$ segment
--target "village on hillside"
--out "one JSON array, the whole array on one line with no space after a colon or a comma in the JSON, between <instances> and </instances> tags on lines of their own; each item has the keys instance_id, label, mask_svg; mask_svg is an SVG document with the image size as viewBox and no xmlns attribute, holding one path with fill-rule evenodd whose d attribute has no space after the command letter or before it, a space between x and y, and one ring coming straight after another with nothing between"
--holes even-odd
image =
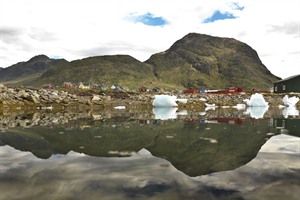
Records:
<instances>
[{"instance_id":1,"label":"village on hillside","mask_svg":"<svg viewBox=\"0 0 300 200\"><path fill-rule=\"evenodd\" d=\"M273 87L267 89L253 88L248 91L240 87L231 87L223 89L197 89L193 88L182 90L173 90L166 88L152 87L154 88L148 88L144 86L140 86L135 92L150 93L163 93L186 94L201 94L205 93L212 94L220 94L253 93L288 93L292 92L296 93L300 92L300 75L296 75L273 83ZM76 88L85 90L94 89L98 89L102 91L108 91L106 90L117 91L128 92L131 90L127 87L123 87L118 85L107 86L109 85L94 83L87 83L83 82L75 83L69 82L65 82L60 86L56 86L53 84L47 84L42 86L43 89L52 89L56 88L71 89L76 89Z\"/></svg>"}]
</instances>

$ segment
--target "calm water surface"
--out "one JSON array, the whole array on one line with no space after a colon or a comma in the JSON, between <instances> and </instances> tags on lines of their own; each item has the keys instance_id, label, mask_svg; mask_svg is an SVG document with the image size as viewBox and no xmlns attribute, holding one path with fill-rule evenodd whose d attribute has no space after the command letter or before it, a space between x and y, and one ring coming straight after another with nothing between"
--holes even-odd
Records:
<instances>
[{"instance_id":1,"label":"calm water surface","mask_svg":"<svg viewBox=\"0 0 300 200\"><path fill-rule=\"evenodd\" d=\"M255 109L243 111L226 109L207 110L199 113L189 111L165 108L145 111L137 111L128 109L99 112L54 113L48 112L25 114L0 114L0 196L0 200L27 199L41 199L45 200L60 199L117 199L235 199L298 199L300 192L300 121L298 110L281 110Z\"/></svg>"}]
</instances>

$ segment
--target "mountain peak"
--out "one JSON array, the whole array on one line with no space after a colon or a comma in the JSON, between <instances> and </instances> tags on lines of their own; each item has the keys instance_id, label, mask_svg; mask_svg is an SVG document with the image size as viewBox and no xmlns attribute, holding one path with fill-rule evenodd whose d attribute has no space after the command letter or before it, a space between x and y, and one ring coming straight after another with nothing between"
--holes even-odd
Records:
<instances>
[{"instance_id":1,"label":"mountain peak","mask_svg":"<svg viewBox=\"0 0 300 200\"><path fill-rule=\"evenodd\" d=\"M3 69L0 74L0 81L10 81L22 80L22 84L25 84L24 78L28 78L26 84L31 84L40 85L46 83L53 83L60 84L65 81L99 83L108 85L113 84L130 87L135 87L143 85L149 87L154 87L191 88L203 89L216 88L241 87L247 89L257 88L268 89L278 78L271 73L263 64L259 58L257 52L248 45L235 39L219 37L196 33L190 33L178 40L166 51L152 55L147 61L141 62L129 55L107 55L90 57L70 62L62 59L57 60L51 59L45 55L38 55L25 62Z\"/></svg>"},{"instance_id":2,"label":"mountain peak","mask_svg":"<svg viewBox=\"0 0 300 200\"><path fill-rule=\"evenodd\" d=\"M153 65L156 76L160 79L167 79L166 82L174 83L181 85L187 88L223 88L235 86L236 87L243 87L249 89L254 87L258 87L266 89L270 87L278 78L272 74L262 63L256 51L247 44L232 38L225 38L195 33L189 33L181 39L177 41L163 54L154 54L145 62ZM169 74L174 74L174 76L169 76Z\"/></svg>"},{"instance_id":3,"label":"mountain peak","mask_svg":"<svg viewBox=\"0 0 300 200\"><path fill-rule=\"evenodd\" d=\"M47 61L51 59L47 56L42 54L41 55L37 55L31 58L28 62L30 62L35 61L33 62L40 61Z\"/></svg>"}]
</instances>

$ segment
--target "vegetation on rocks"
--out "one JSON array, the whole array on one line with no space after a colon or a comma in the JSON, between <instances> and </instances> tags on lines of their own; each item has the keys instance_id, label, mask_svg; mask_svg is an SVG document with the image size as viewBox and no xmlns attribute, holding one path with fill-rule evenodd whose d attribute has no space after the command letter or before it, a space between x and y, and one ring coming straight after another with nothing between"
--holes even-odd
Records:
<instances>
[{"instance_id":1,"label":"vegetation on rocks","mask_svg":"<svg viewBox=\"0 0 300 200\"><path fill-rule=\"evenodd\" d=\"M241 87L247 89L251 89L254 87L264 89L271 87L273 82L280 79L273 75L261 62L256 51L246 44L231 38L220 38L201 34L191 33L177 41L166 51L152 55L147 61L141 62L128 55L97 56L69 62L63 59L56 60L51 59L44 55L36 56L26 62L21 62L1 70L0 78L0 82L10 85L23 85L40 87L44 84L53 83L51 84L60 85L66 81L76 83L80 82L110 85L118 85L132 89L136 89L141 86L179 89L188 88L206 89L213 88L226 88L230 86Z\"/></svg>"}]
</instances>

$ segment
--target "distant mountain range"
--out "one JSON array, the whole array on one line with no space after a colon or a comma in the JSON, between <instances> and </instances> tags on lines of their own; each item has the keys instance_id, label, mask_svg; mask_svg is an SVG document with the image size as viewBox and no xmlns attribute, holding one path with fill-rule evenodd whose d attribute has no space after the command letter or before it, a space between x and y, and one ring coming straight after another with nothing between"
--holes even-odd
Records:
<instances>
[{"instance_id":1,"label":"distant mountain range","mask_svg":"<svg viewBox=\"0 0 300 200\"><path fill-rule=\"evenodd\" d=\"M114 84L135 89L141 86L151 87L184 88L226 88L232 86L241 87L248 89L255 87L260 88L267 88L280 78L273 75L262 63L256 51L246 44L234 39L228 38L223 38L194 33L190 33L174 43L168 50L152 55L146 62L141 62L128 55L97 56L69 62L64 59L51 59L44 55L36 56L26 62L21 62L1 70L0 77L0 82L12 85L23 85L40 86L44 84L51 83L59 85L66 81L75 83L79 82L94 83L110 85Z\"/></svg>"}]
</instances>

